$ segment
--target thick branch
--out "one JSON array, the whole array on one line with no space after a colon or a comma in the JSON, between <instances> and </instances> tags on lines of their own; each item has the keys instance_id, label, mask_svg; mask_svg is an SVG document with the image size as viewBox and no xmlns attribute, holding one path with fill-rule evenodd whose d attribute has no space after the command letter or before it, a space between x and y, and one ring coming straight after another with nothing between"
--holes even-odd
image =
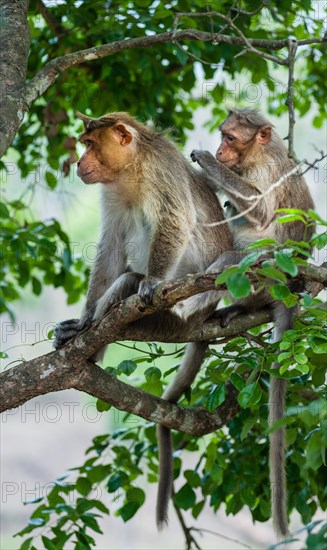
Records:
<instances>
[{"instance_id":1,"label":"thick branch","mask_svg":"<svg viewBox=\"0 0 327 550\"><path fill-rule=\"evenodd\" d=\"M17 407L36 396L56 391L72 388L83 391L107 402L121 410L135 414L151 422L160 423L169 428L178 430L187 434L199 436L212 432L221 427L232 418L239 411L235 399L236 391L231 387L226 401L218 410L212 414L201 408L193 409L180 407L122 382L93 363L70 357L68 364L64 350L48 354L15 367L1 374L0 405L0 412Z\"/></svg>"},{"instance_id":2,"label":"thick branch","mask_svg":"<svg viewBox=\"0 0 327 550\"><path fill-rule=\"evenodd\" d=\"M114 307L103 320L69 342L61 349L23 363L0 374L0 412L16 407L39 395L70 388L84 391L89 394L107 401L119 409L136 414L141 417L190 434L199 435L215 430L230 418L229 414L236 414L237 406L231 389L230 398L216 414L210 415L201 409L192 411L181 408L123 383L86 359L106 344L121 339L131 339L145 341L154 339L169 342L179 342L205 340L211 340L221 337L228 337L243 333L249 329L270 321L271 317L269 311L262 311L251 316L247 315L234 319L227 328L223 329L214 321L205 323L201 326L194 326L177 321L177 329L172 323L165 325L153 323L153 315L149 320L149 325L138 326L135 321L141 318L145 318L155 311L159 311L168 308L179 300L200 292L214 288L214 283L218 272L210 274L200 274L190 275L178 281L160 284L155 291L153 305L146 308L137 295L132 296ZM315 281L314 293L317 294L323 286L327 286L327 267L299 266L300 273L306 280Z\"/></svg>"},{"instance_id":3,"label":"thick branch","mask_svg":"<svg viewBox=\"0 0 327 550\"><path fill-rule=\"evenodd\" d=\"M1 76L0 91L0 158L12 141L18 128L22 121L23 115L20 90L24 87L26 75L28 54L29 50L29 29L27 21L28 0L0 0L0 42L2 52L0 58L0 72Z\"/></svg>"}]
</instances>

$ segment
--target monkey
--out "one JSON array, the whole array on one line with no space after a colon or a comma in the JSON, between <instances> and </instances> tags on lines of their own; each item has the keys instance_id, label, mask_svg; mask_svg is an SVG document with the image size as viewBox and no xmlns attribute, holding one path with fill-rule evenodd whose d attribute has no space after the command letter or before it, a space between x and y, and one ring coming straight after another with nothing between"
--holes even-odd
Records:
<instances>
[{"instance_id":1,"label":"monkey","mask_svg":"<svg viewBox=\"0 0 327 550\"><path fill-rule=\"evenodd\" d=\"M78 174L85 184L101 183L101 234L95 264L91 273L85 305L80 319L73 319L59 323L55 331L54 347L58 348L105 315L113 304L137 292L145 304L151 303L155 287L159 281L180 277L192 272L202 271L208 267L216 257L233 248L232 234L227 224L222 227L207 227L210 223L224 218L223 210L215 193L206 184L207 176L196 169L164 134L148 128L127 113L115 112L95 119L77 112L84 125L84 130L79 139L87 148L78 162ZM170 431L163 426L158 426L159 472L157 523L160 529L167 521L167 508L172 489L172 445ZM168 387L162 398L175 402L191 384L201 365L208 347L208 342L189 343L176 383ZM170 311L149 316L157 323L165 323L174 331L178 330L179 318ZM215 305L209 304L208 308L188 317L191 322L199 322L214 311ZM147 327L153 320L144 318L141 322ZM104 353L102 349L93 359L100 360Z\"/></svg>"},{"instance_id":2,"label":"monkey","mask_svg":"<svg viewBox=\"0 0 327 550\"><path fill-rule=\"evenodd\" d=\"M217 192L223 192L228 198L227 208L232 216L230 224L234 239L234 255L225 253L210 266L207 271L214 271L230 263L238 263L245 254L244 249L250 244L261 238L272 238L282 244L289 239L296 241L309 240L314 232L314 226L306 227L299 221L283 224L276 223L279 215L275 210L282 208L292 208L306 211L315 207L308 187L302 175L296 174L290 176L278 186L272 187L284 175L289 173L295 166L295 162L289 158L286 147L271 123L256 110L245 109L241 110L234 109L229 111L227 118L221 125L222 140L215 157L207 151L192 150L191 157L210 177L207 181L207 185ZM285 465L285 428L279 428L270 433L270 448L269 455L272 516L275 530L278 536L284 538L288 535L287 500ZM250 313L267 306L272 307L275 323L274 342L280 341L285 330L292 328L296 307L288 308L281 302L275 303L266 289L259 294L216 311L212 317L219 319L222 326L227 326L233 318L243 313ZM287 384L285 379L271 376L269 395L269 426L284 417ZM190 315L217 299L213 292L191 297L187 303L175 306L175 312L185 319ZM289 286L294 292L300 290L296 281L290 281ZM277 362L274 367L279 368Z\"/></svg>"}]
</instances>

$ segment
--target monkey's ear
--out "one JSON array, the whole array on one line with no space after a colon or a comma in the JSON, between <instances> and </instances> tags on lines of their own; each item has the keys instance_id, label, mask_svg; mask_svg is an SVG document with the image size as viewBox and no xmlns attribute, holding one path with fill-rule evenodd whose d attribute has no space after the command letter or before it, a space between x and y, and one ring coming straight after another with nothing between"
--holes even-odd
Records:
<instances>
[{"instance_id":1,"label":"monkey's ear","mask_svg":"<svg viewBox=\"0 0 327 550\"><path fill-rule=\"evenodd\" d=\"M271 139L271 130L272 130L271 126L262 126L258 131L257 136L257 140L259 144L264 145L269 143Z\"/></svg>"},{"instance_id":2,"label":"monkey's ear","mask_svg":"<svg viewBox=\"0 0 327 550\"><path fill-rule=\"evenodd\" d=\"M133 137L132 133L130 132L124 124L118 124L114 127L114 131L113 134L115 139L122 145L127 145L132 141Z\"/></svg>"}]
</instances>

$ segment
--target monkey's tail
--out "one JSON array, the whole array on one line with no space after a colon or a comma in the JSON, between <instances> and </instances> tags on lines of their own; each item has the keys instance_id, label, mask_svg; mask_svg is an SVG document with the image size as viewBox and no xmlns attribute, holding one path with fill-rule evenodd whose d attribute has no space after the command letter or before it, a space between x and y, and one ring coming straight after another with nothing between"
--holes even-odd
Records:
<instances>
[{"instance_id":1,"label":"monkey's tail","mask_svg":"<svg viewBox=\"0 0 327 550\"><path fill-rule=\"evenodd\" d=\"M173 473L173 449L171 433L170 429L158 424L157 429L158 446L159 456L159 479L157 495L156 520L158 530L161 531L168 523L168 507L170 498L172 493Z\"/></svg>"},{"instance_id":2,"label":"monkey's tail","mask_svg":"<svg viewBox=\"0 0 327 550\"><path fill-rule=\"evenodd\" d=\"M172 493L173 473L173 449L171 433L170 429L158 424L157 430L159 459L159 480L157 497L156 516L157 527L160 531L168 522L168 507L170 498ZM167 388L162 397L172 403L176 403L181 395L189 388L196 376L201 366L208 347L208 342L195 342L187 345L186 352L181 366L175 378Z\"/></svg>"},{"instance_id":3,"label":"monkey's tail","mask_svg":"<svg viewBox=\"0 0 327 550\"><path fill-rule=\"evenodd\" d=\"M285 538L289 533L287 511L287 488L285 468L286 467L285 454L285 428L281 427L270 433L270 449L269 453L270 471L271 503L273 523L278 537ZM269 424L270 426L277 421L284 419L284 414L287 385L287 380L275 377L271 377L270 381L269 400ZM274 342L281 340L284 331L293 327L293 317L297 308L286 308L283 303L278 303L274 309L275 326L274 335ZM279 366L276 362L273 367L278 368Z\"/></svg>"}]
</instances>

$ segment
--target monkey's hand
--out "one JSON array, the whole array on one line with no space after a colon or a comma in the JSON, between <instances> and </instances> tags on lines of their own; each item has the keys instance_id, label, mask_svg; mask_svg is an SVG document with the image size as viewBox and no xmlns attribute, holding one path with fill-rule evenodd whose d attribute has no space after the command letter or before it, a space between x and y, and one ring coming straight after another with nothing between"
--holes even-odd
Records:
<instances>
[{"instance_id":1,"label":"monkey's hand","mask_svg":"<svg viewBox=\"0 0 327 550\"><path fill-rule=\"evenodd\" d=\"M61 347L69 340L76 336L78 333L87 328L91 325L91 319L87 317L79 319L72 319L64 321L55 326L54 335L53 348L57 349Z\"/></svg>"},{"instance_id":2,"label":"monkey's hand","mask_svg":"<svg viewBox=\"0 0 327 550\"><path fill-rule=\"evenodd\" d=\"M204 151L196 149L194 149L191 153L191 158L193 162L198 162L198 163L202 168L206 169L209 163L210 166L212 163L217 164L217 162L214 156L208 151Z\"/></svg>"},{"instance_id":3,"label":"monkey's hand","mask_svg":"<svg viewBox=\"0 0 327 550\"><path fill-rule=\"evenodd\" d=\"M149 305L152 303L153 295L155 289L159 282L159 279L150 276L146 276L140 283L138 291L138 294L141 299L145 304L145 305Z\"/></svg>"}]
</instances>

